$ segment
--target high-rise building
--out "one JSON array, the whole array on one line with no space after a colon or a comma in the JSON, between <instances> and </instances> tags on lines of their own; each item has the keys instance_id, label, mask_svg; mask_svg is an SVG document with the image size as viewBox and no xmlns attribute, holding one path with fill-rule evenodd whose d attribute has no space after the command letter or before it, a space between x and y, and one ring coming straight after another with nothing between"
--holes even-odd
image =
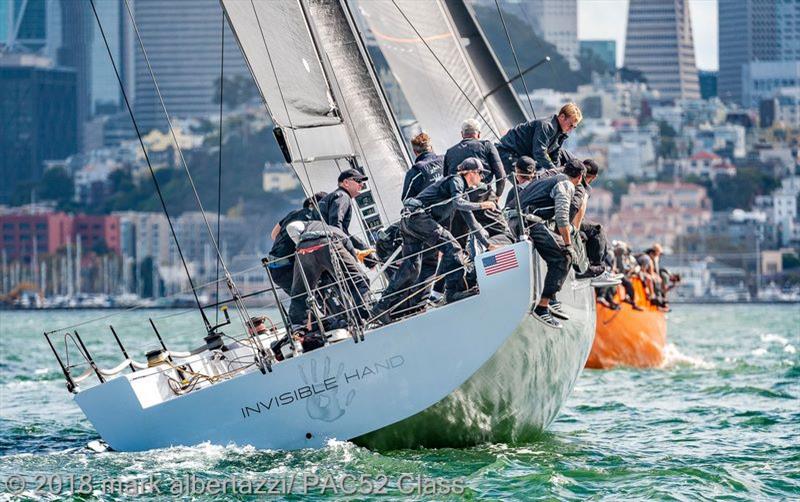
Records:
<instances>
[{"instance_id":1,"label":"high-rise building","mask_svg":"<svg viewBox=\"0 0 800 502\"><path fill-rule=\"evenodd\" d=\"M580 53L582 57L586 57L593 55L606 63L609 70L613 72L616 68L616 40L581 40L579 43Z\"/></svg>"},{"instance_id":2,"label":"high-rise building","mask_svg":"<svg viewBox=\"0 0 800 502\"><path fill-rule=\"evenodd\" d=\"M92 96L91 81L92 56L91 51L93 28L95 21L86 3L80 0L61 0L60 4L61 14L61 42L57 52L57 61L60 66L75 69L77 93L76 119L75 126L79 144L83 150L84 126L91 113Z\"/></svg>"},{"instance_id":3,"label":"high-rise building","mask_svg":"<svg viewBox=\"0 0 800 502\"><path fill-rule=\"evenodd\" d=\"M0 56L0 139L0 202L8 203L20 188L34 184L39 181L43 172L43 161L62 159L78 151L77 128L71 125L77 122L77 108L76 74L74 70L51 66L53 61L40 56L21 54Z\"/></svg>"},{"instance_id":4,"label":"high-rise building","mask_svg":"<svg viewBox=\"0 0 800 502\"><path fill-rule=\"evenodd\" d=\"M756 65L773 62L797 62L800 58L800 25L797 21L800 16L800 2L792 0L719 0L719 22L718 48L719 54L719 75L718 86L719 96L726 101L752 107L759 98L759 90L754 80L764 79L767 73L778 77L778 73L792 74L792 66L770 65L757 68L748 68L752 64Z\"/></svg>"},{"instance_id":5,"label":"high-rise building","mask_svg":"<svg viewBox=\"0 0 800 502\"><path fill-rule=\"evenodd\" d=\"M703 99L709 99L718 95L718 73L711 71L699 71L698 74L701 97Z\"/></svg>"},{"instance_id":6,"label":"high-rise building","mask_svg":"<svg viewBox=\"0 0 800 502\"><path fill-rule=\"evenodd\" d=\"M665 0L658 2L647 0L631 0L629 4L624 66L628 68L641 71L651 87L660 92L662 98L669 100L682 99L700 99L700 92L694 50L693 38L688 0Z\"/></svg>"},{"instance_id":7,"label":"high-rise building","mask_svg":"<svg viewBox=\"0 0 800 502\"><path fill-rule=\"evenodd\" d=\"M92 107L93 115L106 115L113 114L124 109L124 104L116 75L103 39L104 33L109 45L113 59L129 97L132 98L134 94L133 67L133 58L134 52L132 26L124 0L107 0L100 2L96 2L96 9L103 28L103 34L96 25L93 39L91 47L93 64L91 69ZM97 24L96 20L92 18L92 24ZM129 6L134 4L129 0Z\"/></svg>"},{"instance_id":8,"label":"high-rise building","mask_svg":"<svg viewBox=\"0 0 800 502\"><path fill-rule=\"evenodd\" d=\"M197 0L190 2L165 2L161 0L136 0L134 4L134 15L142 41L170 116L180 118L217 113L219 108L215 101L215 84L220 75L222 11L218 0ZM138 40L134 40L135 74L135 114L143 133L153 129L167 129L167 123ZM238 46L226 22L225 27L225 61L224 74L226 78L236 75L250 76Z\"/></svg>"},{"instance_id":9,"label":"high-rise building","mask_svg":"<svg viewBox=\"0 0 800 502\"><path fill-rule=\"evenodd\" d=\"M500 4L511 13L521 18L533 28L537 36L554 46L559 54L566 58L573 70L579 69L578 59L579 49L577 34L577 0L509 0ZM484 4L495 7L494 0L483 0Z\"/></svg>"}]
</instances>

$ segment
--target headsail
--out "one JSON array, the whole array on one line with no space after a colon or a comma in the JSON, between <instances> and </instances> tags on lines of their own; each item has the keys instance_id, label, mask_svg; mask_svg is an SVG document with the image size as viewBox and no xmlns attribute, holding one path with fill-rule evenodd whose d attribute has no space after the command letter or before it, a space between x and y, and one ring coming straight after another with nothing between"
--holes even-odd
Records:
<instances>
[{"instance_id":1,"label":"headsail","mask_svg":"<svg viewBox=\"0 0 800 502\"><path fill-rule=\"evenodd\" d=\"M484 37L472 13L462 0L358 0L358 8L400 85L422 129L432 136L436 150L440 152L460 140L458 126L467 117L476 118L483 126L483 138L492 139L517 123L525 120L526 114L510 86L504 84L507 79Z\"/></svg>"},{"instance_id":2,"label":"headsail","mask_svg":"<svg viewBox=\"0 0 800 502\"><path fill-rule=\"evenodd\" d=\"M398 129L392 118L371 66L366 60L360 38L355 35L346 7L336 0L284 0L278 1L220 0L257 85L277 128L276 135L287 159L298 175L307 193L335 188L338 173L354 164L364 169L377 189L359 201L374 198L374 214L382 216L384 222L398 219L403 175L409 163ZM368 226L377 225L375 218L365 217Z\"/></svg>"}]
</instances>

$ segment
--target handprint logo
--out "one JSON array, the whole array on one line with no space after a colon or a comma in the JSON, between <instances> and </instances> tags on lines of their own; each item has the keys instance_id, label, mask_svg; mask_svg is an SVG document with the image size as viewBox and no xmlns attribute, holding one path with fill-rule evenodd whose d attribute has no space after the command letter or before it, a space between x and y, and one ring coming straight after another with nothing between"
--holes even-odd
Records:
<instances>
[{"instance_id":1,"label":"handprint logo","mask_svg":"<svg viewBox=\"0 0 800 502\"><path fill-rule=\"evenodd\" d=\"M328 422L332 422L340 418L346 412L346 408L351 404L356 393L355 389L351 389L346 396L342 405L338 395L339 387L342 381L341 378L344 372L344 363L340 363L336 375L335 375L337 386L323 393L312 395L306 399L307 412L310 418ZM324 372L322 378L318 378L317 373L317 362L314 358L310 362L309 375L307 376L305 370L305 365L300 365L301 378L306 385L310 386L317 384L334 376L331 372L331 362L330 357L325 357Z\"/></svg>"}]
</instances>

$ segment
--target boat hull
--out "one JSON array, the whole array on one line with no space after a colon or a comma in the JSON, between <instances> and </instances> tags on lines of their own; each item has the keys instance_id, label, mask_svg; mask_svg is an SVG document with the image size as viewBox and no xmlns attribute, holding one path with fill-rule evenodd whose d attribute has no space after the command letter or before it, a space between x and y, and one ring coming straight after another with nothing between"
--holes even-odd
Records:
<instances>
[{"instance_id":1,"label":"boat hull","mask_svg":"<svg viewBox=\"0 0 800 502\"><path fill-rule=\"evenodd\" d=\"M76 394L75 400L106 442L117 451L137 451L179 445L193 445L201 443L251 445L258 448L293 449L324 446L329 439L348 440L410 417L442 400L478 371L499 350L527 316L532 297L531 245L524 241L497 252L515 252L517 267L487 275L480 258L476 266L481 294L366 333L366 340L356 344L351 338L279 363L265 376L256 369L176 397L163 376L173 370L162 366L120 376Z\"/></svg>"},{"instance_id":2,"label":"boat hull","mask_svg":"<svg viewBox=\"0 0 800 502\"><path fill-rule=\"evenodd\" d=\"M638 279L634 278L633 283L637 299L637 305L644 310L636 311L628 303L620 302L620 310L615 311L601 305L597 306L596 336L585 367L595 369L607 369L619 366L642 368L658 367L663 363L667 332L666 315L647 301L643 285ZM615 299L619 302L619 296Z\"/></svg>"},{"instance_id":3,"label":"boat hull","mask_svg":"<svg viewBox=\"0 0 800 502\"><path fill-rule=\"evenodd\" d=\"M516 443L536 439L554 419L569 395L586 362L595 332L594 295L586 281L567 280L559 297L570 318L561 330L546 327L530 315L526 315L513 334L485 365L454 392L435 405L416 415L398 423L355 439L357 444L377 449L388 449L424 447L461 447L484 443Z\"/></svg>"}]
</instances>

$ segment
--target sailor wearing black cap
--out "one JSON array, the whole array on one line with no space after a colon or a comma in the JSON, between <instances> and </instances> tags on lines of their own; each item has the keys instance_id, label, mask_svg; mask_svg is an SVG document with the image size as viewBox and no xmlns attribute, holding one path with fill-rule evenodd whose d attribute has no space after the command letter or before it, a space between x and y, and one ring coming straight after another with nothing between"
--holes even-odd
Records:
<instances>
[{"instance_id":1,"label":"sailor wearing black cap","mask_svg":"<svg viewBox=\"0 0 800 502\"><path fill-rule=\"evenodd\" d=\"M551 327L561 328L561 324L554 316L564 320L568 319L556 297L566 278L571 265L578 257L571 240L570 207L576 186L582 182L587 168L578 160L568 160L565 165L562 173L533 182L520 192L519 197L523 212L537 216L544 221L531 224L530 235L536 249L548 266L540 301L533 311L534 317ZM548 228L549 221L554 222L555 232Z\"/></svg>"},{"instance_id":2,"label":"sailor wearing black cap","mask_svg":"<svg viewBox=\"0 0 800 502\"><path fill-rule=\"evenodd\" d=\"M517 210L516 200L518 193L525 189L531 182L534 176L536 169L536 164L535 160L528 156L522 156L515 161L514 166L514 181L507 197L505 205L505 210Z\"/></svg>"},{"instance_id":3,"label":"sailor wearing black cap","mask_svg":"<svg viewBox=\"0 0 800 502\"><path fill-rule=\"evenodd\" d=\"M365 250L369 247L356 236L350 234L349 228L352 218L352 204L351 200L359 194L368 178L362 173L355 169L349 169L340 173L338 180L338 188L330 193L319 202L319 210L324 222L342 230L350 239L354 247L360 250Z\"/></svg>"},{"instance_id":4,"label":"sailor wearing black cap","mask_svg":"<svg viewBox=\"0 0 800 502\"><path fill-rule=\"evenodd\" d=\"M272 229L271 236L273 240L273 244L266 261L272 281L290 295L293 284L296 243L290 237L287 231L287 225L295 221L304 221L321 220L316 205L326 196L327 192L318 192L305 200L301 209L294 210L289 213Z\"/></svg>"},{"instance_id":5,"label":"sailor wearing black cap","mask_svg":"<svg viewBox=\"0 0 800 502\"><path fill-rule=\"evenodd\" d=\"M383 321L388 320L388 310L403 301L414 284L426 281L434 274L435 270L420 271L423 254L443 253L439 273L445 276L445 296L448 301L454 301L461 298L466 287L464 276L464 258L462 248L446 227L455 210L461 212L467 217L468 224L477 239L487 248L494 249L494 245L489 243L486 233L472 215L472 211L496 207L495 203L489 201L478 203L470 202L466 195L467 189L479 185L483 171L483 165L478 159L468 158L458 166L457 173L443 178L424 190L416 197L405 200L406 216L400 221L403 238L403 262L376 306L373 315ZM418 291L424 301L430 285Z\"/></svg>"}]
</instances>

